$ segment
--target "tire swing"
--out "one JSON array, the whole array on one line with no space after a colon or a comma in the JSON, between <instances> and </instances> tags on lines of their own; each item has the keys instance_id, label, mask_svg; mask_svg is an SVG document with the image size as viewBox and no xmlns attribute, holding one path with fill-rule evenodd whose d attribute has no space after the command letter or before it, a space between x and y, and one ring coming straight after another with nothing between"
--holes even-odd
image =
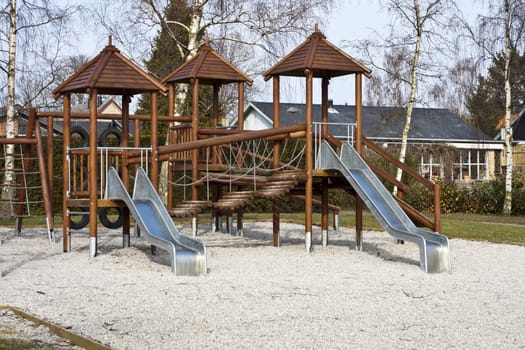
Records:
<instances>
[{"instance_id":1,"label":"tire swing","mask_svg":"<svg viewBox=\"0 0 525 350\"><path fill-rule=\"evenodd\" d=\"M98 212L98 216L100 221L104 227L111 229L116 229L121 227L123 223L123 208L119 207L101 207Z\"/></svg>"},{"instance_id":2,"label":"tire swing","mask_svg":"<svg viewBox=\"0 0 525 350\"><path fill-rule=\"evenodd\" d=\"M69 225L71 229L79 230L85 227L89 224L89 209L85 207L80 207L82 208L73 208L70 210L74 213L69 215L70 221L70 225Z\"/></svg>"},{"instance_id":3,"label":"tire swing","mask_svg":"<svg viewBox=\"0 0 525 350\"><path fill-rule=\"evenodd\" d=\"M89 135L86 129L81 126L77 125L73 126L72 126L70 131L71 141L71 143L70 141L71 147L77 148L75 147L88 147L89 145Z\"/></svg>"},{"instance_id":4,"label":"tire swing","mask_svg":"<svg viewBox=\"0 0 525 350\"><path fill-rule=\"evenodd\" d=\"M118 128L114 127L109 127L102 131L102 132L99 137L99 146L104 147L117 147L121 145L122 135L121 131Z\"/></svg>"}]
</instances>

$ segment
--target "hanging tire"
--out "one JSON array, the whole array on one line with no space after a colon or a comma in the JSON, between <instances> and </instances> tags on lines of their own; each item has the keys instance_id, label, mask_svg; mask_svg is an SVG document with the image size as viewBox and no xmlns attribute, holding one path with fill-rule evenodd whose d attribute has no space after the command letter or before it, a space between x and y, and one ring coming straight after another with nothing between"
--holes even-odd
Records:
<instances>
[{"instance_id":1,"label":"hanging tire","mask_svg":"<svg viewBox=\"0 0 525 350\"><path fill-rule=\"evenodd\" d=\"M81 126L76 125L71 127L70 133L71 139L70 141L71 147L75 148L80 147L88 147L89 145L89 134L87 130Z\"/></svg>"},{"instance_id":2,"label":"hanging tire","mask_svg":"<svg viewBox=\"0 0 525 350\"><path fill-rule=\"evenodd\" d=\"M99 146L106 147L118 147L121 145L122 135L121 131L118 128L114 127L108 127L100 134L99 139Z\"/></svg>"},{"instance_id":3,"label":"hanging tire","mask_svg":"<svg viewBox=\"0 0 525 350\"><path fill-rule=\"evenodd\" d=\"M98 213L99 219L103 226L110 229L116 229L121 227L123 223L123 208L119 207L100 207Z\"/></svg>"},{"instance_id":4,"label":"hanging tire","mask_svg":"<svg viewBox=\"0 0 525 350\"><path fill-rule=\"evenodd\" d=\"M84 207L80 208L71 208L70 211L75 213L75 214L71 214L69 215L70 223L69 227L72 229L78 230L83 228L87 226L89 223L89 209ZM76 213L85 212L85 214L76 214Z\"/></svg>"}]
</instances>

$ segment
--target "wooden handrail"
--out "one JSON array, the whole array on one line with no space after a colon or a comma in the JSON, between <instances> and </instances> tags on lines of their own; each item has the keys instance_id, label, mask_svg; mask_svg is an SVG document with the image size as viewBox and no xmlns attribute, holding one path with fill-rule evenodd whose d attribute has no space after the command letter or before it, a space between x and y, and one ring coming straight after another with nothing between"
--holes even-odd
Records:
<instances>
[{"instance_id":1,"label":"wooden handrail","mask_svg":"<svg viewBox=\"0 0 525 350\"><path fill-rule=\"evenodd\" d=\"M165 155L174 152L178 152L196 149L204 147L219 146L217 145L228 144L241 141L245 141L260 138L265 138L281 134L287 134L303 130L306 130L306 125L302 124L303 125L295 125L286 127L271 129L267 129L255 131L245 131L232 135L226 135L204 140L198 140L182 144L178 144L162 146L158 148L159 155Z\"/></svg>"},{"instance_id":2,"label":"wooden handrail","mask_svg":"<svg viewBox=\"0 0 525 350\"><path fill-rule=\"evenodd\" d=\"M431 191L435 190L434 189L434 183L430 181L422 176L416 171L404 163L401 162L395 157L386 151L375 143L363 136L362 139L364 144L371 149L399 168L400 168L405 172L414 178L421 183Z\"/></svg>"},{"instance_id":3,"label":"wooden handrail","mask_svg":"<svg viewBox=\"0 0 525 350\"><path fill-rule=\"evenodd\" d=\"M235 129L224 129L204 128L199 128L198 132L199 134L199 138L201 138L201 136L207 136L202 138L206 138L210 136L220 136L238 134L246 131Z\"/></svg>"},{"instance_id":4,"label":"wooden handrail","mask_svg":"<svg viewBox=\"0 0 525 350\"><path fill-rule=\"evenodd\" d=\"M394 197L403 210L407 213L408 216L421 225L422 225L431 229L437 232L439 232L439 231L436 227L436 223L433 222L426 217L400 198Z\"/></svg>"},{"instance_id":5,"label":"wooden handrail","mask_svg":"<svg viewBox=\"0 0 525 350\"><path fill-rule=\"evenodd\" d=\"M363 136L362 139L363 144L377 153L412 177L423 185L434 194L434 222L432 222L426 217L410 206L399 197L395 198L403 209L412 218L419 223L439 233L441 229L440 216L440 186L437 184L430 181L422 176L416 171L404 163L400 162L398 159L370 140ZM372 166L370 162L366 163L377 173L391 183L398 187L400 190L399 195L403 192L408 193L407 186L399 182L385 171L383 170L378 170L376 166Z\"/></svg>"},{"instance_id":6,"label":"wooden handrail","mask_svg":"<svg viewBox=\"0 0 525 350\"><path fill-rule=\"evenodd\" d=\"M366 159L364 160L367 164L372 170L375 173L389 182L395 186L396 186L402 191L405 193L409 193L411 188L396 179L385 170Z\"/></svg>"}]
</instances>

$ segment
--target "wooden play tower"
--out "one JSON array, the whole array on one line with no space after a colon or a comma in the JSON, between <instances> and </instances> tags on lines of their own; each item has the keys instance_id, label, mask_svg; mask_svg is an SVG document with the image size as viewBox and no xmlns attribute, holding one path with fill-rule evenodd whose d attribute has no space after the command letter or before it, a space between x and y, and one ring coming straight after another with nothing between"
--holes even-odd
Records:
<instances>
[{"instance_id":1,"label":"wooden play tower","mask_svg":"<svg viewBox=\"0 0 525 350\"><path fill-rule=\"evenodd\" d=\"M311 251L312 233L312 207L314 171L313 166L314 154L313 116L312 112L313 98L313 78L320 78L322 82L322 96L321 100L322 120L322 139L328 138L328 86L331 78L352 74L355 74L355 92L356 122L357 126L355 143L357 150L361 153L362 137L362 76L370 77L371 71L329 42L323 34L316 27L315 32L305 41L275 65L264 73L264 80L273 79L273 120L274 128L278 128L280 124L280 76L302 77L306 78L306 112L305 116L306 132L306 155L305 169L306 173L305 196L305 244L307 252ZM328 229L328 175L316 173L322 177L322 244L326 246ZM356 226L358 240L357 245L361 244L360 238L362 227L362 202L356 196ZM274 224L274 243L278 245L278 228ZM279 145L276 144L277 155ZM279 212L274 212L275 217Z\"/></svg>"},{"instance_id":2,"label":"wooden play tower","mask_svg":"<svg viewBox=\"0 0 525 350\"><path fill-rule=\"evenodd\" d=\"M95 57L60 85L53 92L56 98L63 97L63 152L64 156L63 167L63 250L68 252L71 248L70 233L70 208L89 207L89 250L90 256L95 256L97 252L97 216L98 208L103 207L121 206L121 204L101 199L101 192L99 185L104 174L100 174L99 165L103 160L98 152L97 135L97 120L102 117L97 115L97 96L102 95L116 95L122 97L122 116L114 116L122 121L122 138L120 148L110 155L120 158L121 174L124 183L129 186L128 156L130 115L129 108L131 97L137 94L149 93L151 100L151 114L148 118L151 123L151 149L149 159L150 176L154 184L158 185L158 131L157 100L158 94L165 94L166 87L123 55L113 46L110 36L108 45ZM70 145L71 121L73 117L89 118L89 142L87 148L71 149ZM75 170L72 160L78 160L78 164L87 167L87 187L78 191L69 191L72 175ZM89 115L72 115L71 110L71 93L89 94ZM129 244L129 232L130 228L129 213L124 209L123 233L125 245ZM139 126L139 119L134 117L135 147L140 147Z\"/></svg>"}]
</instances>

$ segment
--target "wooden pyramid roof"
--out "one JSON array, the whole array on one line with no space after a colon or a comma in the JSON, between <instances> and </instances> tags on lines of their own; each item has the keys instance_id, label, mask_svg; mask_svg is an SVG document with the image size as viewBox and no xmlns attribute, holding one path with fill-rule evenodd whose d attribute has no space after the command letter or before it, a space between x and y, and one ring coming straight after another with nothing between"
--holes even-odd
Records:
<instances>
[{"instance_id":1,"label":"wooden pyramid roof","mask_svg":"<svg viewBox=\"0 0 525 350\"><path fill-rule=\"evenodd\" d=\"M198 78L200 83L209 85L218 84L225 84L237 82L246 82L251 86L252 80L210 47L208 41L194 57L180 66L165 77L162 81L164 83L189 83L194 79Z\"/></svg>"},{"instance_id":2,"label":"wooden pyramid roof","mask_svg":"<svg viewBox=\"0 0 525 350\"><path fill-rule=\"evenodd\" d=\"M328 78L350 74L361 73L370 78L371 71L366 67L338 48L327 40L324 34L318 31L316 25L316 30L304 42L264 73L264 79L267 80L276 75L283 76L305 76L305 70L309 69L313 71L314 77L326 77Z\"/></svg>"},{"instance_id":3,"label":"wooden pyramid roof","mask_svg":"<svg viewBox=\"0 0 525 350\"><path fill-rule=\"evenodd\" d=\"M118 49L111 44L111 37L109 43L101 52L66 80L53 91L54 97L57 98L66 93L86 93L91 89L97 89L97 94L110 95L131 95L154 91L159 91L165 94L167 90L165 86L134 63L120 53Z\"/></svg>"}]
</instances>

